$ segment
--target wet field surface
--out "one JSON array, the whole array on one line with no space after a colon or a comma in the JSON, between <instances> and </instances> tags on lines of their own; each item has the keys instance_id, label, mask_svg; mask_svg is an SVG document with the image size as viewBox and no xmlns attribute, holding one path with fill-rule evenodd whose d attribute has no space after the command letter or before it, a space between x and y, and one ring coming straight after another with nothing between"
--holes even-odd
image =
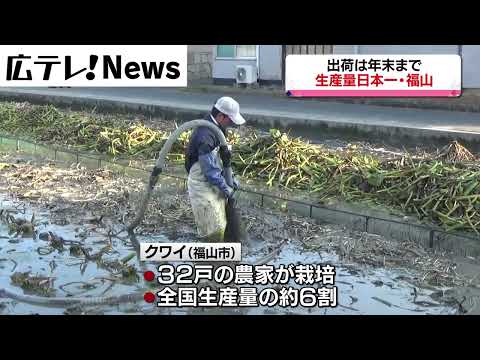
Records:
<instances>
[{"instance_id":1,"label":"wet field surface","mask_svg":"<svg viewBox=\"0 0 480 360\"><path fill-rule=\"evenodd\" d=\"M19 294L30 294L46 298L67 297L83 298L137 294L161 289L145 282L143 278L144 270L155 271L158 264L139 263L130 238L124 235L111 236L135 214L135 204L144 187L143 181L100 169L93 170L31 158L22 154L4 154L0 162L0 287ZM328 264L336 267L337 306L333 308L314 307L188 308L159 308L142 300L112 305L91 305L39 306L0 296L0 314L271 314L307 314L312 315L359 314L405 314L412 315L465 313L457 300L442 295L465 283L455 272L456 264L441 254L430 254L416 244L393 241L375 235L350 231L338 225L318 224L313 220L251 206L242 209L251 241L243 245L244 255L241 264L252 264L264 257L281 244L277 253L268 263L277 267L282 264ZM142 226L138 229L137 238L139 242L184 242L197 241L192 214L184 191L172 191L159 184ZM288 286L300 287L291 281Z\"/></svg>"},{"instance_id":2,"label":"wet field surface","mask_svg":"<svg viewBox=\"0 0 480 360\"><path fill-rule=\"evenodd\" d=\"M28 208L22 201L9 199L3 193L0 200L2 209L22 209L21 217L30 219L35 212L36 233L32 235L9 234L9 227L4 223L0 225L0 288L7 288L18 293L42 295L42 289L48 289L48 296L75 297L112 296L145 291L143 273L146 269L155 271L156 264L140 264L135 256L128 261L136 270L138 277L125 279L93 261L86 261L83 254L75 254L71 249L77 242L94 254L108 248L102 258L106 262L124 258L135 253L128 239L111 238L111 248L103 230L91 224L80 226L76 224L57 225L49 221L52 217L48 209ZM414 287L403 279L414 276L413 272L385 269L378 269L358 264L344 264L337 255L326 252L305 251L299 242L289 241L282 248L278 255L268 263L277 267L281 264L328 264L336 267L337 306L333 308L307 308L297 307L219 308L215 309L195 308L158 308L142 301L135 303L113 305L91 306L52 307L32 305L8 299L0 299L1 314L272 314L309 314L313 315L346 314L453 314L457 311L455 307L442 305L428 296L434 291ZM12 283L12 274L27 272L32 276L41 276L44 281L37 289L29 290ZM266 254L263 243L259 240L251 245L241 263L251 264ZM42 235L49 231L69 243L61 249L52 248L51 243ZM138 241L159 242L170 241L165 236L140 237ZM288 285L299 287L292 282Z\"/></svg>"}]
</instances>

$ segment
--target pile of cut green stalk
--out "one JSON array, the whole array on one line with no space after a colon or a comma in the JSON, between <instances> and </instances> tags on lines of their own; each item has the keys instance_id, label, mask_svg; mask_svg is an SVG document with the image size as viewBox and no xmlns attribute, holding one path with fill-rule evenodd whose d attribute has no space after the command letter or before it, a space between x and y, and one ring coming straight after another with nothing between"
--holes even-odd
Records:
<instances>
[{"instance_id":1,"label":"pile of cut green stalk","mask_svg":"<svg viewBox=\"0 0 480 360\"><path fill-rule=\"evenodd\" d=\"M355 201L370 199L377 203L401 209L407 214L415 214L420 219L427 219L443 226L448 230L468 230L478 233L480 222L480 168L473 162L474 156L458 143L454 142L443 149L435 158L419 159L406 155L401 158L384 161L370 155L359 155L356 151L336 152L306 143L299 139L292 139L277 130L270 130L270 137L259 137L254 135L244 143L238 145L234 154L234 163L239 173L247 177L264 179L268 185L279 185L289 189L303 190L318 194L321 200L339 196L347 200Z\"/></svg>"},{"instance_id":2,"label":"pile of cut green stalk","mask_svg":"<svg viewBox=\"0 0 480 360\"><path fill-rule=\"evenodd\" d=\"M92 151L110 155L116 158L125 158L134 157L144 159L154 158L168 138L169 133L148 127L137 121L129 121L107 117L102 117L80 112L64 112L53 106L37 106L26 103L0 103L0 130L7 133L24 137L26 136L42 142L72 146L81 151ZM180 160L183 156L183 150L188 140L189 133L184 133L174 145L169 160Z\"/></svg>"},{"instance_id":3,"label":"pile of cut green stalk","mask_svg":"<svg viewBox=\"0 0 480 360\"><path fill-rule=\"evenodd\" d=\"M255 133L243 139L229 135L229 142L234 144L233 163L236 173L246 178L265 181L266 185L309 192L321 201L335 196L351 201L369 200L379 204L403 210L407 214L414 214L420 219L426 219L451 230L473 231L478 234L480 226L480 169L473 161L476 157L455 141L440 152L437 157L419 159L406 155L398 159L382 160L371 155L363 155L354 150L341 152L329 150L298 139L293 139L273 128L268 136L260 136ZM0 131L29 137L44 142L74 146L81 150L88 150L119 157L146 159L155 159L170 133L149 127L139 122L101 118L95 115L75 112L63 112L52 106L34 106L26 104L4 103L0 105ZM178 161L182 159L190 133L186 133L175 145L171 159Z\"/></svg>"}]
</instances>

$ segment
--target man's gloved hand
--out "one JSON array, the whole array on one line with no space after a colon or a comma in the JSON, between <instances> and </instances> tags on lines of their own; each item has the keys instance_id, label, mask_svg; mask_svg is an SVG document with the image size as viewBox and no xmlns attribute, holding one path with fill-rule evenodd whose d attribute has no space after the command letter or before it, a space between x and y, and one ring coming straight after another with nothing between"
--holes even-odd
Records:
<instances>
[{"instance_id":1,"label":"man's gloved hand","mask_svg":"<svg viewBox=\"0 0 480 360\"><path fill-rule=\"evenodd\" d=\"M220 146L219 153L224 167L231 167L231 153L228 147L229 146Z\"/></svg>"},{"instance_id":2,"label":"man's gloved hand","mask_svg":"<svg viewBox=\"0 0 480 360\"><path fill-rule=\"evenodd\" d=\"M234 176L232 180L233 180L233 187L236 191L237 190L240 188L240 184L236 177Z\"/></svg>"},{"instance_id":3,"label":"man's gloved hand","mask_svg":"<svg viewBox=\"0 0 480 360\"><path fill-rule=\"evenodd\" d=\"M236 189L229 186L228 185L227 193L225 194L227 199L235 201L236 199Z\"/></svg>"}]
</instances>

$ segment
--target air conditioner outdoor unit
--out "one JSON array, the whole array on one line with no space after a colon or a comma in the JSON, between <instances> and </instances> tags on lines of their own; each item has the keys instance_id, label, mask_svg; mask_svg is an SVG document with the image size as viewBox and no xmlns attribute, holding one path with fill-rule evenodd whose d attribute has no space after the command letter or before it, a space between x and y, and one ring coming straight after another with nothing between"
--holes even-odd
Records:
<instances>
[{"instance_id":1,"label":"air conditioner outdoor unit","mask_svg":"<svg viewBox=\"0 0 480 360\"><path fill-rule=\"evenodd\" d=\"M235 76L237 84L252 84L257 82L257 71L256 66L248 65L237 65L236 68L236 72Z\"/></svg>"}]
</instances>

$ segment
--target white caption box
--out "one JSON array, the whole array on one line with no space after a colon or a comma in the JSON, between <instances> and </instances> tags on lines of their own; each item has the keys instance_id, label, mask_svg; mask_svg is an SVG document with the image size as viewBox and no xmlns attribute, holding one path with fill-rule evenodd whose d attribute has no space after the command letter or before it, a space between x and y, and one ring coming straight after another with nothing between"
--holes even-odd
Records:
<instances>
[{"instance_id":1,"label":"white caption box","mask_svg":"<svg viewBox=\"0 0 480 360\"><path fill-rule=\"evenodd\" d=\"M241 243L140 243L140 257L141 261L211 261L241 261ZM195 257L195 254L199 255L203 252L205 254L205 258ZM221 256L222 253L229 256Z\"/></svg>"},{"instance_id":2,"label":"white caption box","mask_svg":"<svg viewBox=\"0 0 480 360\"><path fill-rule=\"evenodd\" d=\"M394 55L370 54L368 55L288 55L286 59L286 83L285 90L289 96L298 97L316 96L320 97L337 96L344 96L353 97L357 96L392 97L457 97L461 95L461 84L462 80L461 57L457 55ZM337 71L333 70L332 62L337 61L342 65L346 60L353 63L353 69L342 67ZM370 69L370 60L375 64L376 60L380 60L381 69ZM407 62L405 71L399 64L403 59ZM367 70L358 65L364 64L365 60L367 65Z\"/></svg>"},{"instance_id":3,"label":"white caption box","mask_svg":"<svg viewBox=\"0 0 480 360\"><path fill-rule=\"evenodd\" d=\"M187 45L0 45L0 87L37 87L41 86L62 87L187 87Z\"/></svg>"}]
</instances>

